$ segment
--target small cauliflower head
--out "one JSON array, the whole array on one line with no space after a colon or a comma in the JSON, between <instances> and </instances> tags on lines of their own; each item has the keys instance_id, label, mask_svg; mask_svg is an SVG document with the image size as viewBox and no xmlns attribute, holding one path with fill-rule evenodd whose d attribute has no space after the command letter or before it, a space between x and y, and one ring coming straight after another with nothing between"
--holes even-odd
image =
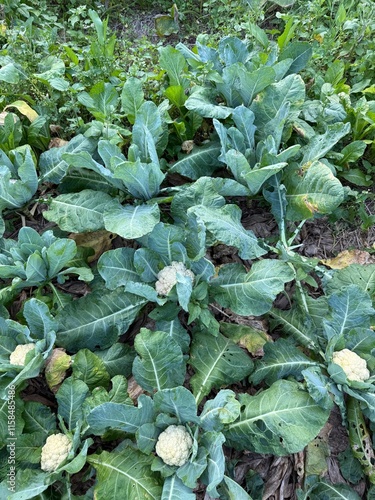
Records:
<instances>
[{"instance_id":1,"label":"small cauliflower head","mask_svg":"<svg viewBox=\"0 0 375 500\"><path fill-rule=\"evenodd\" d=\"M52 472L56 470L59 466L67 457L72 446L70 439L64 434L58 433L59 434L54 434L48 437L45 444L42 448L41 459L41 469L47 472Z\"/></svg>"},{"instance_id":2,"label":"small cauliflower head","mask_svg":"<svg viewBox=\"0 0 375 500\"><path fill-rule=\"evenodd\" d=\"M194 273L186 268L182 262L173 261L170 265L163 268L158 274L158 280L155 284L155 288L158 294L164 296L168 295L173 287L177 282L177 273L188 276L194 281Z\"/></svg>"},{"instance_id":3,"label":"small cauliflower head","mask_svg":"<svg viewBox=\"0 0 375 500\"><path fill-rule=\"evenodd\" d=\"M157 454L167 465L174 466L182 466L187 462L191 451L193 442L191 437L184 425L171 425L159 435L155 450Z\"/></svg>"},{"instance_id":4,"label":"small cauliflower head","mask_svg":"<svg viewBox=\"0 0 375 500\"><path fill-rule=\"evenodd\" d=\"M32 343L27 343L29 344L19 344L15 349L10 355L10 359L9 360L12 365L15 365L24 366L27 353L34 349L36 344Z\"/></svg>"},{"instance_id":5,"label":"small cauliflower head","mask_svg":"<svg viewBox=\"0 0 375 500\"><path fill-rule=\"evenodd\" d=\"M366 361L354 352L346 348L339 351L334 352L332 361L341 367L347 376L348 380L362 382L366 380L370 377L370 373L367 368Z\"/></svg>"}]
</instances>

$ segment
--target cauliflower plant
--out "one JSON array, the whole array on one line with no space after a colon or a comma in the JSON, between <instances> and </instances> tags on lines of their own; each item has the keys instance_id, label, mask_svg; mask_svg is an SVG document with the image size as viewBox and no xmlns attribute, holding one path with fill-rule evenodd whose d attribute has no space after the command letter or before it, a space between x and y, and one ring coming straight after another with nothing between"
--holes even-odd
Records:
<instances>
[{"instance_id":1,"label":"cauliflower plant","mask_svg":"<svg viewBox=\"0 0 375 500\"><path fill-rule=\"evenodd\" d=\"M170 266L164 267L158 274L158 280L155 284L155 288L158 294L164 296L168 295L173 287L177 282L177 273L190 277L194 282L194 273L186 268L182 262L173 261Z\"/></svg>"},{"instance_id":2,"label":"cauliflower plant","mask_svg":"<svg viewBox=\"0 0 375 500\"><path fill-rule=\"evenodd\" d=\"M15 365L24 366L27 353L34 349L36 344L32 343L27 343L29 344L23 344L17 345L14 351L10 354L10 358L9 360L11 364Z\"/></svg>"},{"instance_id":3,"label":"cauliflower plant","mask_svg":"<svg viewBox=\"0 0 375 500\"><path fill-rule=\"evenodd\" d=\"M187 462L190 454L193 442L191 437L184 425L170 425L166 430L161 433L156 444L156 453L167 465L176 466L182 466Z\"/></svg>"},{"instance_id":4,"label":"cauliflower plant","mask_svg":"<svg viewBox=\"0 0 375 500\"><path fill-rule=\"evenodd\" d=\"M355 353L346 348L344 349L333 353L333 362L341 367L347 376L348 380L357 381L361 382L366 380L370 377L370 373L367 368L366 361Z\"/></svg>"},{"instance_id":5,"label":"cauliflower plant","mask_svg":"<svg viewBox=\"0 0 375 500\"><path fill-rule=\"evenodd\" d=\"M54 434L48 437L45 444L42 448L41 459L41 469L47 472L52 472L56 470L59 466L67 457L72 446L70 439L64 434L58 433L59 434Z\"/></svg>"}]
</instances>

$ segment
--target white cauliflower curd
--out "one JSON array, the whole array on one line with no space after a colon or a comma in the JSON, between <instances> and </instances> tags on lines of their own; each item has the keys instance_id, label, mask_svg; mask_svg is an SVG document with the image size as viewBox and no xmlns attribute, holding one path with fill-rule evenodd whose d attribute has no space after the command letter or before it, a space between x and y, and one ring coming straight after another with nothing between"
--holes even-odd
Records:
<instances>
[{"instance_id":1,"label":"white cauliflower curd","mask_svg":"<svg viewBox=\"0 0 375 500\"><path fill-rule=\"evenodd\" d=\"M155 450L157 454L167 465L176 466L182 466L187 462L190 454L193 442L191 437L185 426L179 425L171 425L159 435Z\"/></svg>"},{"instance_id":2,"label":"white cauliflower curd","mask_svg":"<svg viewBox=\"0 0 375 500\"><path fill-rule=\"evenodd\" d=\"M26 344L22 344L18 345L17 346L14 351L10 354L10 358L9 360L12 365L24 366L27 353L34 349L35 345L34 343L30 343Z\"/></svg>"},{"instance_id":3,"label":"white cauliflower curd","mask_svg":"<svg viewBox=\"0 0 375 500\"><path fill-rule=\"evenodd\" d=\"M350 351L351 350L345 348L345 349L338 351L334 352L332 361L341 367L347 376L348 380L357 381L361 382L366 380L370 377L370 373L367 367L366 361L354 352Z\"/></svg>"},{"instance_id":4,"label":"white cauliflower curd","mask_svg":"<svg viewBox=\"0 0 375 500\"><path fill-rule=\"evenodd\" d=\"M180 262L173 261L170 265L163 268L158 274L158 280L155 284L155 288L158 294L164 296L168 295L173 287L177 282L177 273L182 274L180 275L189 276L194 282L194 273L186 268L184 264Z\"/></svg>"},{"instance_id":5,"label":"white cauliflower curd","mask_svg":"<svg viewBox=\"0 0 375 500\"><path fill-rule=\"evenodd\" d=\"M65 434L60 433L54 434L48 437L45 444L42 448L41 459L41 469L47 472L52 472L56 470L59 466L67 457L71 448L72 444L69 438Z\"/></svg>"}]
</instances>

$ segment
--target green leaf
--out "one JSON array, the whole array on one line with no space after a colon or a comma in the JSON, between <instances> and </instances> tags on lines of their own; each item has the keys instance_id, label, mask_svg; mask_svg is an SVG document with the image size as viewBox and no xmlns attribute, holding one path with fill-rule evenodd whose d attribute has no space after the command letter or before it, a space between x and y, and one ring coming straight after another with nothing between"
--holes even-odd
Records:
<instances>
[{"instance_id":1,"label":"green leaf","mask_svg":"<svg viewBox=\"0 0 375 500\"><path fill-rule=\"evenodd\" d=\"M70 377L64 381L56 394L56 398L58 403L58 413L66 422L70 430L74 430L78 420L82 419L82 404L89 393L89 387L81 380L76 380Z\"/></svg>"},{"instance_id":2,"label":"green leaf","mask_svg":"<svg viewBox=\"0 0 375 500\"><path fill-rule=\"evenodd\" d=\"M81 134L74 137L67 145L60 147L52 148L42 153L39 160L39 167L41 174L41 180L45 182L60 183L61 181L67 173L69 167L67 162L62 159L63 154L68 153L78 153L81 151L86 151L91 154L93 154L96 148L97 141L92 138L87 138Z\"/></svg>"},{"instance_id":3,"label":"green leaf","mask_svg":"<svg viewBox=\"0 0 375 500\"><path fill-rule=\"evenodd\" d=\"M21 207L32 198L37 189L37 177L35 163L31 155L31 150L25 149L25 158L21 165L18 167L17 174L19 175L14 175L8 167L4 164L0 165L0 212L6 208L12 209Z\"/></svg>"},{"instance_id":4,"label":"green leaf","mask_svg":"<svg viewBox=\"0 0 375 500\"><path fill-rule=\"evenodd\" d=\"M361 497L351 488L346 484L343 483L333 484L325 480L321 480L312 487L305 493L300 493L300 490L298 490L298 500L308 500L312 498L315 500L325 500L329 498L329 500L360 500Z\"/></svg>"},{"instance_id":5,"label":"green leaf","mask_svg":"<svg viewBox=\"0 0 375 500\"><path fill-rule=\"evenodd\" d=\"M118 375L122 375L126 377L130 376L132 372L132 366L135 355L134 349L127 344L121 343L114 343L109 349L98 351L97 350L95 354L103 360L106 369L110 376L114 377Z\"/></svg>"},{"instance_id":6,"label":"green leaf","mask_svg":"<svg viewBox=\"0 0 375 500\"><path fill-rule=\"evenodd\" d=\"M238 483L229 477L225 475L224 474L224 478L225 488L224 489L227 496L228 500L252 500L252 499Z\"/></svg>"},{"instance_id":7,"label":"green leaf","mask_svg":"<svg viewBox=\"0 0 375 500\"><path fill-rule=\"evenodd\" d=\"M41 456L41 448L45 443L46 435L42 432L35 432L33 433L23 434L17 437L16 447L18 454L17 459L30 464L40 464Z\"/></svg>"},{"instance_id":8,"label":"green leaf","mask_svg":"<svg viewBox=\"0 0 375 500\"><path fill-rule=\"evenodd\" d=\"M137 146L140 154L139 159L143 162L152 162L158 165L159 164L158 155L162 154L166 146L168 138L167 129L164 129L162 115L160 109L151 101L145 101L138 110L133 128L133 144ZM133 158L128 157L133 161Z\"/></svg>"},{"instance_id":9,"label":"green leaf","mask_svg":"<svg viewBox=\"0 0 375 500\"><path fill-rule=\"evenodd\" d=\"M1 391L2 395L2 399L0 401L0 435L1 443L5 444L10 433L9 430L13 431L15 436L21 435L25 425L25 422L23 416L24 404L23 400L19 397L15 395L14 387L6 391ZM15 408L14 415L15 419L14 422L14 426L8 427L8 422L9 410L8 401L14 394ZM11 379L9 379L4 383L11 382ZM5 386L2 385L1 389Z\"/></svg>"},{"instance_id":10,"label":"green leaf","mask_svg":"<svg viewBox=\"0 0 375 500\"><path fill-rule=\"evenodd\" d=\"M0 70L0 81L2 81L11 84L17 84L19 81L22 74L17 68L13 62L8 62L7 64L3 65L1 69Z\"/></svg>"},{"instance_id":11,"label":"green leaf","mask_svg":"<svg viewBox=\"0 0 375 500\"><path fill-rule=\"evenodd\" d=\"M269 312L271 319L271 326L273 330L277 326L281 326L284 333L291 336L300 344L306 347L316 349L318 348L318 337L316 327L312 322L308 315L295 306L289 310L282 310L274 308Z\"/></svg>"},{"instance_id":12,"label":"green leaf","mask_svg":"<svg viewBox=\"0 0 375 500\"><path fill-rule=\"evenodd\" d=\"M237 71L237 79L239 76L240 85L239 90L244 106L248 108L258 93L262 91L271 84L275 81L275 72L273 67L262 66L255 70L251 72L245 71ZM220 88L220 84L217 84L217 88Z\"/></svg>"},{"instance_id":13,"label":"green leaf","mask_svg":"<svg viewBox=\"0 0 375 500\"><path fill-rule=\"evenodd\" d=\"M91 88L90 93L83 92L78 95L78 101L87 108L94 117L100 121L109 120L116 110L119 98L116 88L108 82L98 82Z\"/></svg>"},{"instance_id":14,"label":"green leaf","mask_svg":"<svg viewBox=\"0 0 375 500\"><path fill-rule=\"evenodd\" d=\"M219 55L224 62L226 66L229 66L239 62L240 63L245 63L250 57L249 51L247 46L245 42L236 37L226 36L220 40L218 48Z\"/></svg>"},{"instance_id":15,"label":"green leaf","mask_svg":"<svg viewBox=\"0 0 375 500\"><path fill-rule=\"evenodd\" d=\"M361 288L362 291L367 292L371 297L375 292L375 264L362 265L358 264L352 264L344 268L335 272L331 280L327 282L325 288L326 294L331 294L349 285L354 284Z\"/></svg>"},{"instance_id":16,"label":"green leaf","mask_svg":"<svg viewBox=\"0 0 375 500\"><path fill-rule=\"evenodd\" d=\"M286 176L284 180L287 191L286 197L287 201L287 218L290 220L299 220L311 218L317 213L323 214L327 214L331 213L340 205L344 198L344 189L340 182L332 173L329 167L318 161L314 161L305 165L301 172L292 172Z\"/></svg>"},{"instance_id":17,"label":"green leaf","mask_svg":"<svg viewBox=\"0 0 375 500\"><path fill-rule=\"evenodd\" d=\"M7 499L18 500L34 499L40 494L48 488L48 478L49 474L44 472L39 472L38 470L28 469L21 469L17 471L15 480L17 485L17 490L15 493L8 496L10 490L7 488L6 496L2 497ZM0 494L2 493L0 490Z\"/></svg>"},{"instance_id":18,"label":"green leaf","mask_svg":"<svg viewBox=\"0 0 375 500\"><path fill-rule=\"evenodd\" d=\"M220 432L205 432L202 437L201 442L208 452L208 461L206 470L205 470L202 478L202 482L207 485L207 493L212 497L218 497L218 493L216 488L222 481L224 477L225 467L225 458L223 450L223 444L225 441L224 435Z\"/></svg>"},{"instance_id":19,"label":"green leaf","mask_svg":"<svg viewBox=\"0 0 375 500\"><path fill-rule=\"evenodd\" d=\"M107 204L112 206L118 203L110 196L103 192L98 192L87 189L78 193L64 194L53 198L50 205L49 210L43 212L43 216L48 220L57 224L63 231L78 233L95 231L104 228L103 213Z\"/></svg>"},{"instance_id":20,"label":"green leaf","mask_svg":"<svg viewBox=\"0 0 375 500\"><path fill-rule=\"evenodd\" d=\"M148 456L134 449L129 447L124 450L119 452L114 451L110 453L105 451L98 455L93 455L89 456L88 461L97 471L97 481L95 487L95 498L98 500L104 500L110 498L125 498L128 500L160 500L162 492L161 478L158 474L151 471L152 456Z\"/></svg>"},{"instance_id":21,"label":"green leaf","mask_svg":"<svg viewBox=\"0 0 375 500\"><path fill-rule=\"evenodd\" d=\"M256 362L255 369L250 378L253 384L257 385L264 380L269 386L277 380L291 376L299 380L303 378L301 374L302 370L317 366L317 363L306 356L288 340L281 338L272 343L266 343L264 346L264 355L262 359Z\"/></svg>"},{"instance_id":22,"label":"green leaf","mask_svg":"<svg viewBox=\"0 0 375 500\"><path fill-rule=\"evenodd\" d=\"M242 315L252 315L259 316L267 312L271 307L276 295L284 289L284 283L291 281L294 277L294 272L286 263L279 261L265 259L261 261L255 262L251 268L250 272L246 272L244 267L238 264L233 264L223 265L220 269L218 277L211 281L213 298L222 306L231 308L236 313Z\"/></svg>"},{"instance_id":23,"label":"green leaf","mask_svg":"<svg viewBox=\"0 0 375 500\"><path fill-rule=\"evenodd\" d=\"M87 423L89 424L91 432L96 435L101 435L108 429L117 429L128 433L135 434L139 427L147 423L151 423L155 420L154 409L154 404L151 398L142 394L138 399L138 407L128 404L123 404L111 402L104 403L94 408L87 417Z\"/></svg>"},{"instance_id":24,"label":"green leaf","mask_svg":"<svg viewBox=\"0 0 375 500\"><path fill-rule=\"evenodd\" d=\"M279 57L279 61L287 59L292 59L292 63L288 71L285 76L295 73L298 73L305 68L313 53L311 43L307 42L300 42L296 41L298 42L289 43L284 50L282 50Z\"/></svg>"},{"instance_id":25,"label":"green leaf","mask_svg":"<svg viewBox=\"0 0 375 500\"><path fill-rule=\"evenodd\" d=\"M253 369L253 363L250 357L239 347L230 340L219 334L215 337L209 334L201 333L194 335L190 353L190 358L189 363L194 369L195 373L190 381L195 398L198 403L210 392L212 388L230 384L243 379L251 373Z\"/></svg>"},{"instance_id":26,"label":"green leaf","mask_svg":"<svg viewBox=\"0 0 375 500\"><path fill-rule=\"evenodd\" d=\"M82 349L74 356L72 365L73 371L73 377L82 381L92 390L96 387L100 386L107 387L110 381L110 377L102 360L88 349Z\"/></svg>"},{"instance_id":27,"label":"green leaf","mask_svg":"<svg viewBox=\"0 0 375 500\"><path fill-rule=\"evenodd\" d=\"M224 425L234 422L240 415L240 404L237 400L234 392L228 389L223 389L217 394L215 398L207 401L200 416L202 428L207 431L221 431L224 427Z\"/></svg>"},{"instance_id":28,"label":"green leaf","mask_svg":"<svg viewBox=\"0 0 375 500\"><path fill-rule=\"evenodd\" d=\"M133 365L133 375L137 382L146 390L150 392L178 386L183 384L186 371L186 362L184 359L181 348L174 340L170 338L163 332L153 332L147 329L143 328L135 338L134 346L139 356L135 358Z\"/></svg>"},{"instance_id":29,"label":"green leaf","mask_svg":"<svg viewBox=\"0 0 375 500\"><path fill-rule=\"evenodd\" d=\"M350 123L342 124L344 123L336 123L331 125L327 125L327 129L325 133L321 135L317 134L311 139L307 145L300 149L303 154L302 165L306 164L308 162L313 162L322 158L330 151L337 142L350 132Z\"/></svg>"},{"instance_id":30,"label":"green leaf","mask_svg":"<svg viewBox=\"0 0 375 500\"><path fill-rule=\"evenodd\" d=\"M198 452L196 456L177 469L176 474L188 488L195 488L198 480L207 467L207 451L203 446L198 448Z\"/></svg>"},{"instance_id":31,"label":"green leaf","mask_svg":"<svg viewBox=\"0 0 375 500\"><path fill-rule=\"evenodd\" d=\"M93 292L69 304L57 314L56 318L60 326L57 336L57 345L64 347L71 352L77 352L80 348L97 349L105 349L117 341L119 335L124 334L134 320L146 301L129 293L124 292L121 287L116 290L108 292L103 290Z\"/></svg>"},{"instance_id":32,"label":"green leaf","mask_svg":"<svg viewBox=\"0 0 375 500\"><path fill-rule=\"evenodd\" d=\"M209 176L218 168L220 168L220 163L218 159L221 150L220 145L216 142L209 142L207 145L193 148L192 152L186 155L181 155L178 161L175 162L169 169L170 173L176 172L184 176L194 180L198 179L203 176Z\"/></svg>"},{"instance_id":33,"label":"green leaf","mask_svg":"<svg viewBox=\"0 0 375 500\"><path fill-rule=\"evenodd\" d=\"M25 302L23 314L28 324L30 331L35 338L41 339L46 338L47 334L51 331L56 331L58 327L58 323L54 319L51 314L47 305L43 302L37 299L33 298Z\"/></svg>"},{"instance_id":34,"label":"green leaf","mask_svg":"<svg viewBox=\"0 0 375 500\"><path fill-rule=\"evenodd\" d=\"M133 263L135 250L132 248L116 248L118 249L108 251L102 254L98 261L97 268L100 274L106 283L106 287L111 290L115 290L119 286L125 285L129 282L139 282L141 279Z\"/></svg>"},{"instance_id":35,"label":"green leaf","mask_svg":"<svg viewBox=\"0 0 375 500\"><path fill-rule=\"evenodd\" d=\"M162 69L166 70L169 78L169 82L171 86L176 86L183 85L184 81L183 74L186 66L186 62L184 56L176 49L171 46L164 47L160 47L158 50L159 54L160 54L159 63Z\"/></svg>"},{"instance_id":36,"label":"green leaf","mask_svg":"<svg viewBox=\"0 0 375 500\"><path fill-rule=\"evenodd\" d=\"M107 205L107 206L104 210L104 225L105 229L127 239L132 239L139 238L151 232L160 219L160 213L158 204L129 205L123 206L117 201L113 201L113 203Z\"/></svg>"},{"instance_id":37,"label":"green leaf","mask_svg":"<svg viewBox=\"0 0 375 500\"><path fill-rule=\"evenodd\" d=\"M183 353L188 353L189 349L190 341L190 336L186 330L181 324L178 318L168 321L160 320L155 323L155 329L166 333L168 337L176 341L181 348Z\"/></svg>"},{"instance_id":38,"label":"green leaf","mask_svg":"<svg viewBox=\"0 0 375 500\"><path fill-rule=\"evenodd\" d=\"M24 427L23 432L26 433L43 432L46 438L56 427L56 419L50 408L37 402L29 401L25 402L24 409L22 413L22 418L24 422Z\"/></svg>"},{"instance_id":39,"label":"green leaf","mask_svg":"<svg viewBox=\"0 0 375 500\"><path fill-rule=\"evenodd\" d=\"M221 105L214 104L216 95L212 90L204 87L200 87L196 86L193 93L190 96L185 103L185 107L189 110L191 110L206 118L210 118L223 119L227 118L232 112L232 108Z\"/></svg>"},{"instance_id":40,"label":"green leaf","mask_svg":"<svg viewBox=\"0 0 375 500\"><path fill-rule=\"evenodd\" d=\"M348 181L357 186L362 186L367 187L372 186L373 183L370 175L365 174L362 170L354 168L352 168L347 172L340 172L340 177L341 177Z\"/></svg>"},{"instance_id":41,"label":"green leaf","mask_svg":"<svg viewBox=\"0 0 375 500\"><path fill-rule=\"evenodd\" d=\"M328 299L328 303L331 309L331 318L323 320L324 330L326 336L329 340L334 336L346 336L354 329L359 328L363 329L370 328L370 317L375 314L370 297L367 293L363 291L357 285L350 285L342 290L332 294Z\"/></svg>"},{"instance_id":42,"label":"green leaf","mask_svg":"<svg viewBox=\"0 0 375 500\"><path fill-rule=\"evenodd\" d=\"M166 413L177 417L178 423L185 424L190 422L199 423L199 419L197 416L197 404L191 392L183 386L179 386L174 388L161 390L155 393L154 398L155 409L157 413Z\"/></svg>"},{"instance_id":43,"label":"green leaf","mask_svg":"<svg viewBox=\"0 0 375 500\"><path fill-rule=\"evenodd\" d=\"M125 114L131 124L133 124L138 110L144 102L144 94L142 88L142 82L137 78L133 77L129 77L124 84L123 89L121 95L121 109Z\"/></svg>"},{"instance_id":44,"label":"green leaf","mask_svg":"<svg viewBox=\"0 0 375 500\"><path fill-rule=\"evenodd\" d=\"M120 162L116 162L116 166L114 170L114 177L122 180L128 191L136 198L146 201L159 194L160 186L165 176L160 169L158 164L154 163L142 163L139 159L135 162L124 161Z\"/></svg>"},{"instance_id":45,"label":"green leaf","mask_svg":"<svg viewBox=\"0 0 375 500\"><path fill-rule=\"evenodd\" d=\"M39 254L35 252L27 259L26 267L25 269L27 281L31 284L36 284L43 283L47 278L47 267L45 262Z\"/></svg>"},{"instance_id":46,"label":"green leaf","mask_svg":"<svg viewBox=\"0 0 375 500\"><path fill-rule=\"evenodd\" d=\"M51 278L55 277L57 273L67 265L69 261L73 259L77 253L77 249L75 241L71 239L65 238L59 238L50 245L47 250L46 254L48 265L48 277Z\"/></svg>"},{"instance_id":47,"label":"green leaf","mask_svg":"<svg viewBox=\"0 0 375 500\"><path fill-rule=\"evenodd\" d=\"M281 456L299 452L317 435L328 419L330 410L324 410L315 403L308 393L304 392L297 383L284 380L278 380L268 389L255 396L244 394L239 397L243 410L239 420L229 425L224 433L227 439L228 444L238 449L246 449L261 453L269 453Z\"/></svg>"},{"instance_id":48,"label":"green leaf","mask_svg":"<svg viewBox=\"0 0 375 500\"><path fill-rule=\"evenodd\" d=\"M203 222L207 229L219 241L228 245L234 246L239 249L239 256L244 259L251 259L263 255L268 252L258 245L257 239L251 230L245 230L241 223L242 211L237 205L226 205L221 208L214 209L209 207L201 206L195 206L189 209L188 214L193 213L199 220Z\"/></svg>"},{"instance_id":49,"label":"green leaf","mask_svg":"<svg viewBox=\"0 0 375 500\"><path fill-rule=\"evenodd\" d=\"M179 478L175 475L167 478L164 482L161 500L195 500L197 496L193 492L191 488L186 487Z\"/></svg>"}]
</instances>

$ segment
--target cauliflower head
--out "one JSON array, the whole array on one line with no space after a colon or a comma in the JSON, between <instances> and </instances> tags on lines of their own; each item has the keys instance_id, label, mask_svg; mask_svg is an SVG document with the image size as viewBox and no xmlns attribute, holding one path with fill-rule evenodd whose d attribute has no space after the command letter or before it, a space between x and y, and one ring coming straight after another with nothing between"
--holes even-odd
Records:
<instances>
[{"instance_id":1,"label":"cauliflower head","mask_svg":"<svg viewBox=\"0 0 375 500\"><path fill-rule=\"evenodd\" d=\"M347 376L348 380L357 381L361 382L366 380L370 377L370 373L367 367L366 361L354 352L350 351L350 350L346 348L339 351L334 352L332 361L341 367Z\"/></svg>"},{"instance_id":2,"label":"cauliflower head","mask_svg":"<svg viewBox=\"0 0 375 500\"><path fill-rule=\"evenodd\" d=\"M48 437L45 444L42 448L41 459L41 469L48 472L52 472L56 470L59 466L67 457L72 446L70 439L64 434L58 433L59 434L54 434Z\"/></svg>"},{"instance_id":3,"label":"cauliflower head","mask_svg":"<svg viewBox=\"0 0 375 500\"><path fill-rule=\"evenodd\" d=\"M195 276L193 272L187 269L182 262L173 261L170 265L163 268L158 274L158 280L155 284L155 288L158 294L164 296L168 295L173 287L177 282L177 273L181 274L185 276L189 276L193 282Z\"/></svg>"},{"instance_id":4,"label":"cauliflower head","mask_svg":"<svg viewBox=\"0 0 375 500\"><path fill-rule=\"evenodd\" d=\"M11 364L15 365L24 366L27 353L34 349L36 344L32 343L27 343L29 344L21 344L17 345L14 351L10 354L10 358L9 360Z\"/></svg>"},{"instance_id":5,"label":"cauliflower head","mask_svg":"<svg viewBox=\"0 0 375 500\"><path fill-rule=\"evenodd\" d=\"M155 450L157 454L167 465L176 466L182 466L187 462L192 448L193 442L191 437L184 425L171 425L159 435Z\"/></svg>"}]
</instances>

